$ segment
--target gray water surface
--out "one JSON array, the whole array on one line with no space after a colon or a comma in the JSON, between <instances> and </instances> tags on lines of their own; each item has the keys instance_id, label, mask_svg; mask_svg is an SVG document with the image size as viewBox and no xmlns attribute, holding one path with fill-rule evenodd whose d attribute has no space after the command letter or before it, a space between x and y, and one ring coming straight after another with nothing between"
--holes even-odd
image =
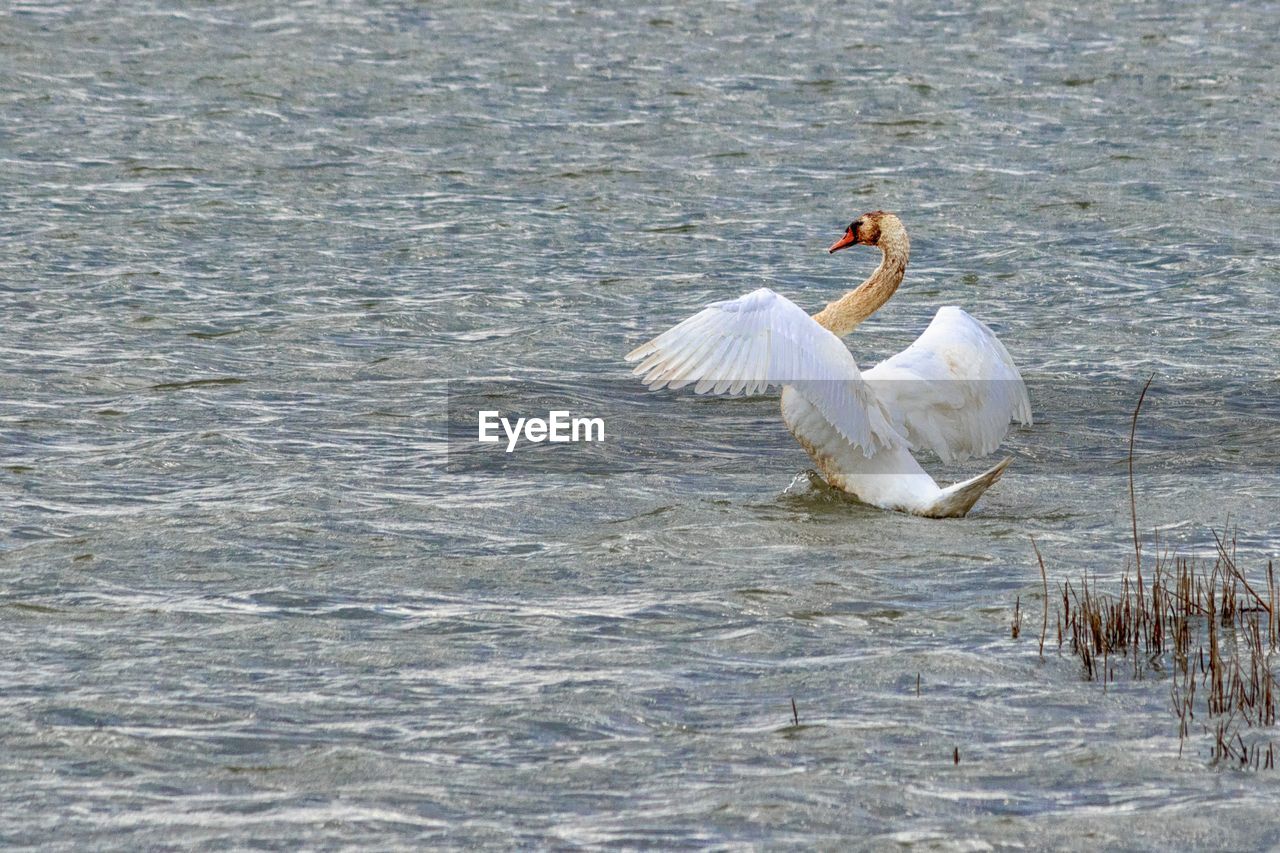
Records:
<instances>
[{"instance_id":1,"label":"gray water surface","mask_svg":"<svg viewBox=\"0 0 1280 853\"><path fill-rule=\"evenodd\" d=\"M1165 680L1086 683L1071 655L1008 635L1015 598L1037 623L1042 603L1032 535L1053 578L1118 578L1131 547L1124 470L1129 404L1155 372L1137 463L1140 525L1185 554L1209 553L1211 526L1238 525L1241 564L1256 572L1280 549L1277 330L1280 302L1280 10L1275 3L1070 4L763 4L15 3L0 11L0 619L0 843L51 847L812 846L1251 848L1280 843L1280 776L1211 766L1203 732L1180 746ZM813 311L873 269L873 251L824 252L852 218L877 207L899 212L912 235L912 265L897 297L849 340L864 367L908 344L941 305L960 304L997 330L1031 383L1038 425L1010 433L1014 465L968 519L932 521L872 510L815 485L769 400L710 401L651 440L648 464L537 473L450 470L444 420L450 380L575 381L589 409L597 387L623 387L625 351L704 306L767 284ZM986 467L928 465L947 481ZM1200 409L1175 405L1193 387Z\"/></svg>"}]
</instances>

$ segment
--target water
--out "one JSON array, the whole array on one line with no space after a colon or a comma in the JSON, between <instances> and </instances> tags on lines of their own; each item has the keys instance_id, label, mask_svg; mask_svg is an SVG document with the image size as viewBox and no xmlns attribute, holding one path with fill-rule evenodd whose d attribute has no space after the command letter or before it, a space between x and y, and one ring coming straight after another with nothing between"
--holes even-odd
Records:
<instances>
[{"instance_id":1,"label":"water","mask_svg":"<svg viewBox=\"0 0 1280 853\"><path fill-rule=\"evenodd\" d=\"M1086 684L1072 658L1008 636L1014 598L1038 622L1040 578L1028 542L1035 535L1054 578L1118 575L1129 547L1124 462L1128 409L1146 375L1157 373L1138 462L1141 523L1186 553L1206 553L1211 525L1239 525L1241 562L1254 570L1276 553L1280 79L1274 3L1095 8L1064 3L945 5L931 12L852 3L671 6L632 4L12 4L0 16L4 111L0 179L0 442L0 789L5 843L50 846L736 846L1275 845L1277 775L1210 767L1204 734L1180 746L1164 680ZM454 472L447 467L443 416L450 379L574 380L585 398L625 381L622 353L707 303L768 284L813 310L875 265L869 249L828 257L823 250L859 212L897 210L912 234L913 262L898 296L850 341L864 366L910 342L941 304L961 304L996 328L1032 383L1038 425L1010 435L1015 464L969 519L930 522L860 507L813 485L770 400L703 404L713 436L692 416L652 439L651 464L601 472ZM981 469L971 464L936 470L946 480ZM1205 405L1178 408L1180 388Z\"/></svg>"}]
</instances>

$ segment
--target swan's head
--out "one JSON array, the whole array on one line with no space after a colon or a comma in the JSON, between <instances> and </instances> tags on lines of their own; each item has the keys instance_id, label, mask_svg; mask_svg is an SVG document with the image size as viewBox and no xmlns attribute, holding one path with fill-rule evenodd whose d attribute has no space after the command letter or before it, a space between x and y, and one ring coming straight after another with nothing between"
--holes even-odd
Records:
<instances>
[{"instance_id":1,"label":"swan's head","mask_svg":"<svg viewBox=\"0 0 1280 853\"><path fill-rule=\"evenodd\" d=\"M829 254L856 244L861 244L875 246L879 244L883 224L887 224L886 220L897 220L893 214L878 210L866 213L851 223L847 228L843 236L829 248Z\"/></svg>"}]
</instances>

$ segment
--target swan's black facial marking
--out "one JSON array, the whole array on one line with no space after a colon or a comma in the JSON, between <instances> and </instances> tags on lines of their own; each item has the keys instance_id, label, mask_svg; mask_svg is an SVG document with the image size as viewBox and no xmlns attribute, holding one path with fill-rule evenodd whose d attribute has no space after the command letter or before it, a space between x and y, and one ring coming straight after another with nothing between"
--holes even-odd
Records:
<instances>
[{"instance_id":1,"label":"swan's black facial marking","mask_svg":"<svg viewBox=\"0 0 1280 853\"><path fill-rule=\"evenodd\" d=\"M848 247L854 245L858 242L857 235L857 230L861 220L852 223L847 227L842 237L828 249L830 254Z\"/></svg>"}]
</instances>

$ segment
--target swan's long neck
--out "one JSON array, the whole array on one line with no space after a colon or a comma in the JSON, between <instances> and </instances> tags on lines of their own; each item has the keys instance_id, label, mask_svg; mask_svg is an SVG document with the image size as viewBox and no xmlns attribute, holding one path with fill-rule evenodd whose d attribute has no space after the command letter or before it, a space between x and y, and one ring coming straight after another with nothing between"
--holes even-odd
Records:
<instances>
[{"instance_id":1,"label":"swan's long neck","mask_svg":"<svg viewBox=\"0 0 1280 853\"><path fill-rule=\"evenodd\" d=\"M840 337L848 334L879 309L891 298L903 279L909 256L909 242L905 229L896 217L886 216L880 223L880 236L878 242L883 254L881 262L872 275L856 288L828 305L814 317L819 324Z\"/></svg>"}]
</instances>

